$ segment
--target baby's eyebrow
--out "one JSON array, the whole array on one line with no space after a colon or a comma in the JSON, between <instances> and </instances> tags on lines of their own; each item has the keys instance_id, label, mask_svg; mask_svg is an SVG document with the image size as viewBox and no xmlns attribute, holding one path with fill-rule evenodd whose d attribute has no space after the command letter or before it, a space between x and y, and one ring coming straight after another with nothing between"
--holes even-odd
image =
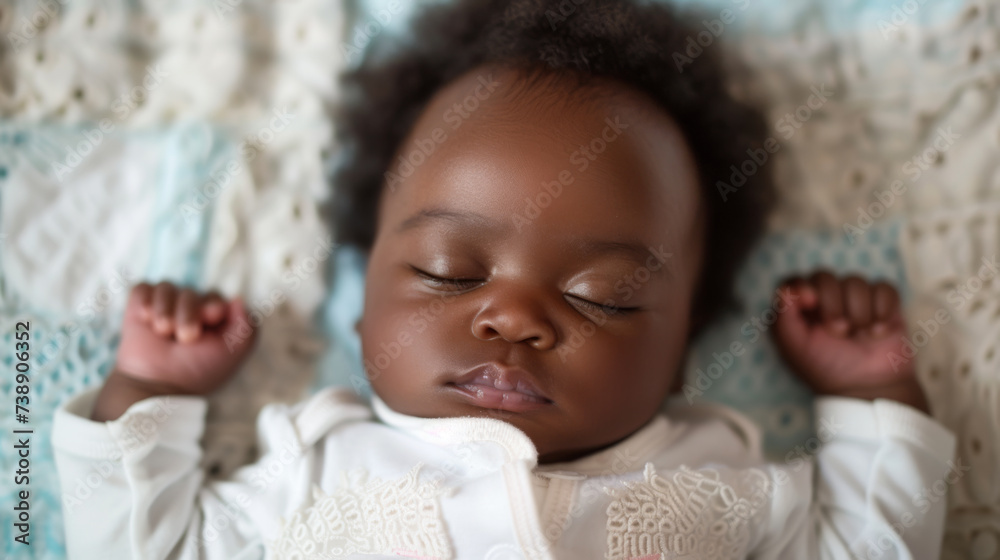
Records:
<instances>
[{"instance_id":1,"label":"baby's eyebrow","mask_svg":"<svg viewBox=\"0 0 1000 560\"><path fill-rule=\"evenodd\" d=\"M654 275L659 276L669 272L672 277L671 265L666 262L672 254L659 251L652 247L637 241L613 241L597 239L585 239L575 244L579 254L584 257L592 257L612 253L616 253L644 266Z\"/></svg>"},{"instance_id":2,"label":"baby's eyebrow","mask_svg":"<svg viewBox=\"0 0 1000 560\"><path fill-rule=\"evenodd\" d=\"M499 225L492 219L477 213L469 212L462 212L440 208L426 208L419 211L402 222L396 230L397 234L420 226L428 222L436 220L443 220L452 222L457 224L474 225L484 229L499 229Z\"/></svg>"}]
</instances>

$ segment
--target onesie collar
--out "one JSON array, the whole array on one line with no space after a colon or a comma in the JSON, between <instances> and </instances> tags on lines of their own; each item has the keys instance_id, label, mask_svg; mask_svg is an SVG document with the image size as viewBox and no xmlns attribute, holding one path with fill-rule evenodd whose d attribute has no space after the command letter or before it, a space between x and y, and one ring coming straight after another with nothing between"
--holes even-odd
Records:
<instances>
[{"instance_id":1,"label":"onesie collar","mask_svg":"<svg viewBox=\"0 0 1000 560\"><path fill-rule=\"evenodd\" d=\"M677 431L670 421L660 413L636 432L610 447L573 461L537 466L538 454L534 445L525 433L513 425L498 419L477 417L425 418L406 415L393 410L377 396L372 395L372 407L377 417L386 424L411 433L422 440L439 445L448 445L479 441L494 442L504 449L509 462L527 462L528 466L542 474L557 476L568 473L590 476L617 475L636 470L641 470L642 465L651 460L675 438Z\"/></svg>"},{"instance_id":2,"label":"onesie collar","mask_svg":"<svg viewBox=\"0 0 1000 560\"><path fill-rule=\"evenodd\" d=\"M393 410L376 395L372 395L372 407L377 417L386 424L406 431L423 440L440 445L446 445L477 441L489 441L500 445L506 452L508 461L525 461L533 468L537 463L537 450L526 434L511 424L494 418L467 417L427 418L406 415Z\"/></svg>"}]
</instances>

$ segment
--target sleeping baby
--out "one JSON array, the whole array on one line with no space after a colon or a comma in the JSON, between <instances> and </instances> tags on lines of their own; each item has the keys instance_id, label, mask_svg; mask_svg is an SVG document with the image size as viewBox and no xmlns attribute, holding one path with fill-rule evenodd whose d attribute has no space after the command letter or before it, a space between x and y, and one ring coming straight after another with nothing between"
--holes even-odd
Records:
<instances>
[{"instance_id":1,"label":"sleeping baby","mask_svg":"<svg viewBox=\"0 0 1000 560\"><path fill-rule=\"evenodd\" d=\"M906 328L894 287L819 270L776 285L779 314L769 332L789 368L816 392L817 444L779 464L763 460L758 429L733 409L681 397L685 353L693 337L732 305L732 276L764 224L772 197L768 163L758 164L735 185L734 172L776 150L760 113L726 93L722 65L710 50L680 66L675 59L696 32L663 5L621 1L468 0L431 7L415 21L416 42L348 74L336 123L345 160L336 175L337 238L368 253L363 317L357 326L373 396L368 404L346 388L327 388L295 406L269 405L258 416L258 459L224 478L211 478L199 467L207 397L236 374L255 341L242 300L164 283L134 286L127 304L116 364L102 387L73 397L57 411L53 439L64 490L97 473L101 481L89 498L64 505L70 558L150 558L693 559L936 558L940 550L946 503L916 499L949 472L955 438L932 418L911 361L901 361Z\"/></svg>"}]
</instances>

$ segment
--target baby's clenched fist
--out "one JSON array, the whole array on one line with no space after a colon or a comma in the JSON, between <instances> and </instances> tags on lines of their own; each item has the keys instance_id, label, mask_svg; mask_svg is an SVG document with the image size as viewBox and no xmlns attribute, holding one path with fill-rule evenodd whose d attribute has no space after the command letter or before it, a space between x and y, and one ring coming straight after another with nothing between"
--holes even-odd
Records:
<instances>
[{"instance_id":1,"label":"baby's clenched fist","mask_svg":"<svg viewBox=\"0 0 1000 560\"><path fill-rule=\"evenodd\" d=\"M916 379L912 359L899 357L908 355L904 350L906 329L896 288L884 282L869 282L857 276L838 278L828 271L818 271L810 276L787 279L778 290L785 290L792 304L787 310L779 315L773 330L774 339L780 353L795 373L818 393L870 399L887 397L927 411L925 397Z\"/></svg>"},{"instance_id":2,"label":"baby's clenched fist","mask_svg":"<svg viewBox=\"0 0 1000 560\"><path fill-rule=\"evenodd\" d=\"M165 282L153 286L144 283L133 288L126 308L120 344L112 381L139 388L152 394L188 394L203 395L214 391L233 376L253 346L255 334L249 324L243 302L238 298L228 301L215 293L203 294Z\"/></svg>"}]
</instances>

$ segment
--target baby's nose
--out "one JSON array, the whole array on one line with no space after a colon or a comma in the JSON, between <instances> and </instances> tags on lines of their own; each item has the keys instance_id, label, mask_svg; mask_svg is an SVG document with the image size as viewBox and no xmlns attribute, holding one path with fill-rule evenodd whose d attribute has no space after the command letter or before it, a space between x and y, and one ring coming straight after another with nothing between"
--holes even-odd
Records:
<instances>
[{"instance_id":1,"label":"baby's nose","mask_svg":"<svg viewBox=\"0 0 1000 560\"><path fill-rule=\"evenodd\" d=\"M551 349L556 343L557 334L555 326L541 303L518 293L495 293L490 296L473 320L472 329L473 335L482 340L504 340L511 343L526 342L536 349L541 350Z\"/></svg>"}]
</instances>

